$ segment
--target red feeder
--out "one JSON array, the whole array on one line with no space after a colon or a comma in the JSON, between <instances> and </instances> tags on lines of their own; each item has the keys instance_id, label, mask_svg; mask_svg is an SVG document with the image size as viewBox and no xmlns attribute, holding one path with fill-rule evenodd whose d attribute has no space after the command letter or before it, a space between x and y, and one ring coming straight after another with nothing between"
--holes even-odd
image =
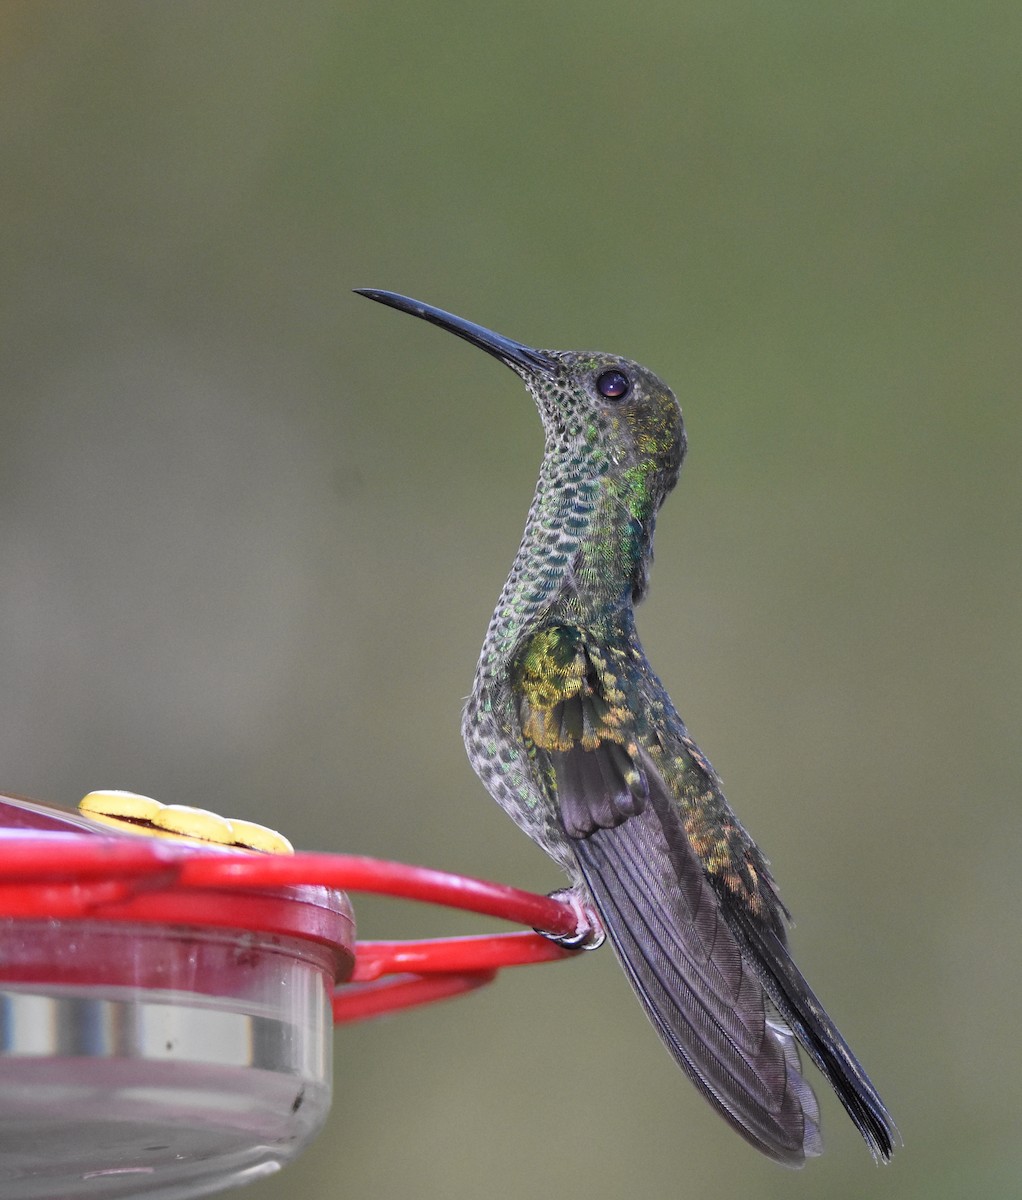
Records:
<instances>
[{"instance_id":1,"label":"red feeder","mask_svg":"<svg viewBox=\"0 0 1022 1200\"><path fill-rule=\"evenodd\" d=\"M451 996L488 983L502 966L554 960L568 952L533 932L405 943L355 943L354 916L345 890L378 892L467 909L564 934L575 932L576 916L566 904L497 884L377 860L323 854L263 855L115 832L85 817L20 799L0 797L0 1194L7 1200L67 1200L158 1196L163 1200L197 1196L271 1174L299 1154L321 1128L331 1105L332 1025Z\"/></svg>"}]
</instances>

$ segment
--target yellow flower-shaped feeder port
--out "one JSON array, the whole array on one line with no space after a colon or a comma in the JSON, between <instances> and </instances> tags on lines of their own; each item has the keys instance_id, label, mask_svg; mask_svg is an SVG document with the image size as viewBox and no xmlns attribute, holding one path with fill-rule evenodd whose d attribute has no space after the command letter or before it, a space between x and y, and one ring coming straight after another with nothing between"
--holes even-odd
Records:
<instances>
[{"instance_id":1,"label":"yellow flower-shaped feeder port","mask_svg":"<svg viewBox=\"0 0 1022 1200\"><path fill-rule=\"evenodd\" d=\"M165 805L153 799L126 791L105 790L90 792L79 803L79 811L90 819L121 831L198 844L212 844L236 849L281 854L294 854L293 846L283 835L264 826L245 820L224 817L204 809L178 804Z\"/></svg>"}]
</instances>

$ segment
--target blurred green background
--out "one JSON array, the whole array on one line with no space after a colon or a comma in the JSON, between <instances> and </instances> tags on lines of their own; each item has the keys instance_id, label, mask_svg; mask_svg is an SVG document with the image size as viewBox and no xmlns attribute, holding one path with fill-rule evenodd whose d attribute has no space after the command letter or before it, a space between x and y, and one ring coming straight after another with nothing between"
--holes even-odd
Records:
<instances>
[{"instance_id":1,"label":"blurred green background","mask_svg":"<svg viewBox=\"0 0 1022 1200\"><path fill-rule=\"evenodd\" d=\"M355 285L402 290L534 344L612 350L644 361L673 384L685 409L691 449L681 485L660 519L652 595L638 622L651 658L774 868L796 918L795 954L885 1096L907 1143L890 1168L877 1171L831 1095L822 1096L829 1153L797 1175L768 1164L733 1136L670 1065L607 952L556 967L518 971L473 998L338 1033L336 1101L328 1131L299 1163L249 1196L538 1196L945 1197L1016 1194L1022 1185L1019 874L1020 486L1022 9L1015 3L605 3L5 3L0 11L2 397L0 401L0 786L70 806L93 787L124 787L281 826L300 847L393 857L550 891L559 873L489 801L464 760L457 723L485 626L520 536L542 447L539 421L512 374L462 342L350 294ZM381 937L491 929L489 922L377 900L358 904L362 934Z\"/></svg>"}]
</instances>

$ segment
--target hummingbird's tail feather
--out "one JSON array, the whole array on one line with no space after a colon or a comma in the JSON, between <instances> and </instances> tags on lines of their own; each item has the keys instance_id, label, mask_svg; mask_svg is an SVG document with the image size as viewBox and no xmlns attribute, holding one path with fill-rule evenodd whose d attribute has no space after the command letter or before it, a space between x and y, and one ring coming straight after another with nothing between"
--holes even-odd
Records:
<instances>
[{"instance_id":1,"label":"hummingbird's tail feather","mask_svg":"<svg viewBox=\"0 0 1022 1200\"><path fill-rule=\"evenodd\" d=\"M895 1143L900 1141L898 1130L875 1088L842 1036L794 963L785 945L773 930L765 927L745 911L735 909L726 914L729 924L751 960L755 963L761 980L784 1021L828 1080L877 1161L886 1163L891 1158Z\"/></svg>"},{"instance_id":2,"label":"hummingbird's tail feather","mask_svg":"<svg viewBox=\"0 0 1022 1200\"><path fill-rule=\"evenodd\" d=\"M745 962L738 941L722 917L716 897L674 811L654 801L612 828L596 828L574 842L578 861L616 953L654 1026L675 1058L711 1104L752 1145L776 1161L795 1168L822 1151L817 1100L802 1074L793 1034L770 1001L756 972Z\"/></svg>"}]
</instances>

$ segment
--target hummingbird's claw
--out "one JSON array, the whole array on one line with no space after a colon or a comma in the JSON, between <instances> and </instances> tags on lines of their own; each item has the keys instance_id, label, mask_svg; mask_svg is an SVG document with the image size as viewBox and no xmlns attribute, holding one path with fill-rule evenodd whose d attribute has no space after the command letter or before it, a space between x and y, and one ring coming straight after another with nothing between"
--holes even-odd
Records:
<instances>
[{"instance_id":1,"label":"hummingbird's claw","mask_svg":"<svg viewBox=\"0 0 1022 1200\"><path fill-rule=\"evenodd\" d=\"M576 889L566 888L549 893L550 898L570 906L576 917L576 928L574 933L566 935L556 935L543 930L536 931L567 950L593 950L602 945L606 936L601 920L596 910L588 900L581 897Z\"/></svg>"}]
</instances>

